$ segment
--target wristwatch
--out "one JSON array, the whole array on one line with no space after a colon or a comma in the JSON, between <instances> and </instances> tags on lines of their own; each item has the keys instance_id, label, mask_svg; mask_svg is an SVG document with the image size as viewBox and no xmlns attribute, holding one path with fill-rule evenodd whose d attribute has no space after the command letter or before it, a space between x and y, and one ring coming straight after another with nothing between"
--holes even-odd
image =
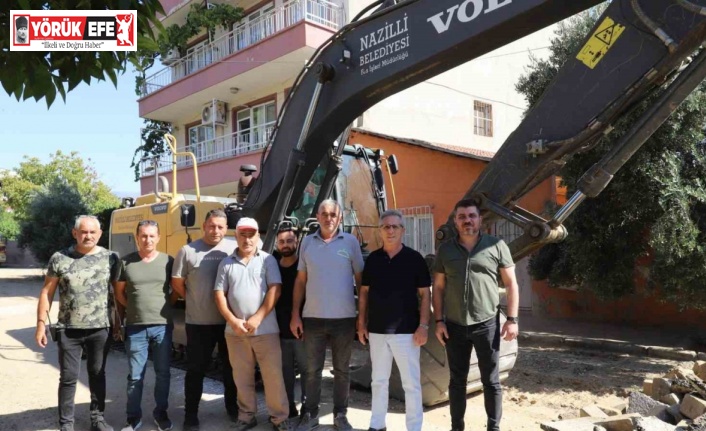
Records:
<instances>
[{"instance_id":1,"label":"wristwatch","mask_svg":"<svg viewBox=\"0 0 706 431\"><path fill-rule=\"evenodd\" d=\"M419 327L423 328L427 330L429 329L429 325L428 324L424 324L421 323L420 322Z\"/></svg>"},{"instance_id":2,"label":"wristwatch","mask_svg":"<svg viewBox=\"0 0 706 431\"><path fill-rule=\"evenodd\" d=\"M507 316L507 321L513 323L518 324L519 320L519 318L515 316Z\"/></svg>"}]
</instances>

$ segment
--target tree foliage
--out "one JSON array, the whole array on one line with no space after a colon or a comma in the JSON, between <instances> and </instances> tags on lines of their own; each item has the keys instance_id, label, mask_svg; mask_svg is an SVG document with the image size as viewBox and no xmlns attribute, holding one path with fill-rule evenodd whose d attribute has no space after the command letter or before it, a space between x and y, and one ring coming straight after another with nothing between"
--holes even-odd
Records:
<instances>
[{"instance_id":1,"label":"tree foliage","mask_svg":"<svg viewBox=\"0 0 706 431\"><path fill-rule=\"evenodd\" d=\"M135 181L139 181L140 177L140 165L141 161L161 156L168 153L168 147L164 140L164 133L172 133L172 126L170 123L146 119L144 122L144 126L141 131L141 145L136 148L131 165L134 170Z\"/></svg>"},{"instance_id":2,"label":"tree foliage","mask_svg":"<svg viewBox=\"0 0 706 431\"><path fill-rule=\"evenodd\" d=\"M647 275L649 289L658 289L662 297L685 307L706 309L706 224L706 148L703 131L706 124L706 88L702 84L657 131L634 157L618 173L602 194L583 203L566 223L570 235L565 242L544 247L531 260L530 269L535 279L547 279L551 286L574 286L592 291L602 298L611 299L635 292L635 275L638 270ZM547 60L533 59L527 74L517 83L517 90L525 95L530 105L536 102L566 59L576 51L599 15L594 10L582 14L560 25L551 44L551 54ZM571 195L581 175L601 157L627 130L657 95L653 95L627 117L614 124L615 129L590 151L572 157L562 171L561 176Z\"/></svg>"},{"instance_id":3,"label":"tree foliage","mask_svg":"<svg viewBox=\"0 0 706 431\"><path fill-rule=\"evenodd\" d=\"M20 227L18 222L14 218L10 212L0 206L0 236L9 239L15 239L19 233Z\"/></svg>"},{"instance_id":4,"label":"tree foliage","mask_svg":"<svg viewBox=\"0 0 706 431\"><path fill-rule=\"evenodd\" d=\"M66 94L82 83L89 84L94 80L103 80L108 79L117 87L117 75L124 72L128 62L139 63L138 52L65 52L61 51L39 52L10 52L11 35L10 10L34 10L38 9L61 10L137 10L137 44L141 49L158 50L155 30L159 31L163 28L156 14L164 12L159 0L53 0L49 2L45 0L7 0L0 3L0 82L7 94L15 97L18 101L33 98L37 101L44 98L49 108L59 94L65 102Z\"/></svg>"},{"instance_id":5,"label":"tree foliage","mask_svg":"<svg viewBox=\"0 0 706 431\"><path fill-rule=\"evenodd\" d=\"M27 220L29 207L36 193L45 188L57 183L65 183L78 193L90 214L98 213L107 208L113 208L119 206L119 200L110 190L108 186L98 179L98 174L89 162L87 163L74 152L67 154L58 151L50 157L49 163L43 163L38 158L25 156L24 161L15 169L0 173L0 180L2 187L0 194L4 199L7 206L13 210L13 214L16 220Z\"/></svg>"},{"instance_id":6,"label":"tree foliage","mask_svg":"<svg viewBox=\"0 0 706 431\"><path fill-rule=\"evenodd\" d=\"M91 213L77 189L64 182L55 182L40 188L35 194L27 209L26 219L21 222L21 232L18 239L18 245L23 248L28 248L34 257L42 264L46 264L54 252L68 247L75 243L71 233L74 221L77 216Z\"/></svg>"}]
</instances>

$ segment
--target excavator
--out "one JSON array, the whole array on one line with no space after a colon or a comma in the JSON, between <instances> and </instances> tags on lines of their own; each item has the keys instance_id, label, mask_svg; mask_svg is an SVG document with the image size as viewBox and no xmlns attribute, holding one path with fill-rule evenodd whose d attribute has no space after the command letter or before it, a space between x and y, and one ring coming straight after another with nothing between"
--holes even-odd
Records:
<instances>
[{"instance_id":1,"label":"excavator","mask_svg":"<svg viewBox=\"0 0 706 431\"><path fill-rule=\"evenodd\" d=\"M610 182L615 174L706 76L706 55L701 48L706 39L706 0L613 0L587 35L579 50L564 64L558 74L463 197L479 200L486 223L501 218L520 227L524 234L509 244L513 257L518 260L549 243L561 241L569 234L562 224L584 199L597 196ZM595 0L381 0L373 2L317 49L296 80L281 109L275 129L264 153L258 178L254 181L246 201L238 210L240 216L254 217L266 230L264 250L272 250L276 233L283 224L300 223L292 216L317 168L325 171L317 202L331 195L341 160L347 130L352 122L367 109L387 97L602 2ZM592 149L611 129L614 124L647 99L652 102L624 136L610 145L610 150L575 184L576 193L548 220L516 205L520 198L540 182L557 173L572 155ZM447 400L448 371L443 348L432 338L422 351L423 403L429 406ZM517 344L501 348L501 378L511 369L517 354ZM435 234L438 243L455 236L452 216ZM352 374L353 381L369 385L369 367L364 366ZM479 374L470 372L467 391L479 388ZM401 386L392 380L391 394L402 396ZM311 220L301 222L305 232Z\"/></svg>"},{"instance_id":2,"label":"excavator","mask_svg":"<svg viewBox=\"0 0 706 431\"><path fill-rule=\"evenodd\" d=\"M563 66L558 74L463 197L479 200L485 223L501 218L521 228L524 233L509 244L514 259L521 259L546 244L564 240L568 233L563 223L584 199L597 196L610 182L615 174L706 76L706 55L701 48L706 40L706 0L612 0L579 49ZM385 98L536 31L603 2L598 0L380 0L373 2L349 23L318 48L298 77L283 106L258 177L242 209L242 214L256 218L267 230L263 248L271 251L278 228L287 220L317 166L331 165L327 172L334 177L336 169L334 142L361 113ZM570 156L591 149L612 129L612 125L646 99L655 100L620 140L612 143L609 151L575 184L576 193L548 220L516 205L520 198L543 180L559 172ZM432 339L422 351L423 404L434 405L447 399L448 371L442 346ZM506 377L516 358L517 345L501 347L501 377ZM455 236L451 214L446 223L435 232L438 243ZM369 365L352 374L353 381L369 385ZM470 372L467 391L479 389L479 374ZM402 397L401 385L393 379L391 394ZM324 187L319 202L328 191Z\"/></svg>"}]
</instances>

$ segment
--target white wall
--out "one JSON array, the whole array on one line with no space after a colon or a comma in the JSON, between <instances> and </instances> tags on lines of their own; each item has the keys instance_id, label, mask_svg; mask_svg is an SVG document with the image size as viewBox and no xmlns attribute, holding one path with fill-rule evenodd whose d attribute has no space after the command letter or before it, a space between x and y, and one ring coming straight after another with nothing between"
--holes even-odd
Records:
<instances>
[{"instance_id":1,"label":"white wall","mask_svg":"<svg viewBox=\"0 0 706 431\"><path fill-rule=\"evenodd\" d=\"M497 150L519 123L526 108L525 98L514 90L519 77L526 72L525 66L529 64L530 52L540 58L548 56L549 39L553 36L555 26L551 26L472 61L390 97L377 104L364 114L362 128L395 136L418 139L436 143L467 146L492 151ZM473 135L473 104L475 99L493 105L493 138Z\"/></svg>"}]
</instances>

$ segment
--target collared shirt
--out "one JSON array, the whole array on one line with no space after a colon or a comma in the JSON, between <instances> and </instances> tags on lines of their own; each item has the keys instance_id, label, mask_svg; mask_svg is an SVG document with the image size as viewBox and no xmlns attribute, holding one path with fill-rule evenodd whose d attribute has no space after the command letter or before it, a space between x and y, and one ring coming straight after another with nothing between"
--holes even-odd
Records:
<instances>
[{"instance_id":1,"label":"collared shirt","mask_svg":"<svg viewBox=\"0 0 706 431\"><path fill-rule=\"evenodd\" d=\"M225 292L229 307L237 318L246 320L256 313L263 303L269 287L274 284L281 284L281 278L276 259L268 253L258 250L246 264L238 255L237 248L235 253L222 261L219 265L214 290ZM253 334L247 336L254 336L280 333L275 313L270 311ZM227 324L226 333L235 335L231 327Z\"/></svg>"},{"instance_id":2,"label":"collared shirt","mask_svg":"<svg viewBox=\"0 0 706 431\"><path fill-rule=\"evenodd\" d=\"M325 318L332 319L356 317L355 290L354 275L363 271L364 263L359 242L355 237L347 233L339 232L328 243L323 239L319 231L304 238L301 244L298 270L307 273L306 298L303 314L304 318Z\"/></svg>"},{"instance_id":3,"label":"collared shirt","mask_svg":"<svg viewBox=\"0 0 706 431\"><path fill-rule=\"evenodd\" d=\"M499 303L499 293L500 269L514 266L510 251L503 240L486 234L481 234L475 246L470 252L455 238L442 244L439 249L434 265L433 272L445 274L446 280L444 298L444 309L447 320L460 325L470 325L483 322L495 317Z\"/></svg>"},{"instance_id":4,"label":"collared shirt","mask_svg":"<svg viewBox=\"0 0 706 431\"><path fill-rule=\"evenodd\" d=\"M411 334L415 332L420 322L419 299L419 288L430 288L431 280L427 265L420 253L404 245L401 249L392 259L383 248L373 251L366 260L362 278L362 286L369 286L368 297L368 331L372 333L387 334Z\"/></svg>"}]
</instances>

